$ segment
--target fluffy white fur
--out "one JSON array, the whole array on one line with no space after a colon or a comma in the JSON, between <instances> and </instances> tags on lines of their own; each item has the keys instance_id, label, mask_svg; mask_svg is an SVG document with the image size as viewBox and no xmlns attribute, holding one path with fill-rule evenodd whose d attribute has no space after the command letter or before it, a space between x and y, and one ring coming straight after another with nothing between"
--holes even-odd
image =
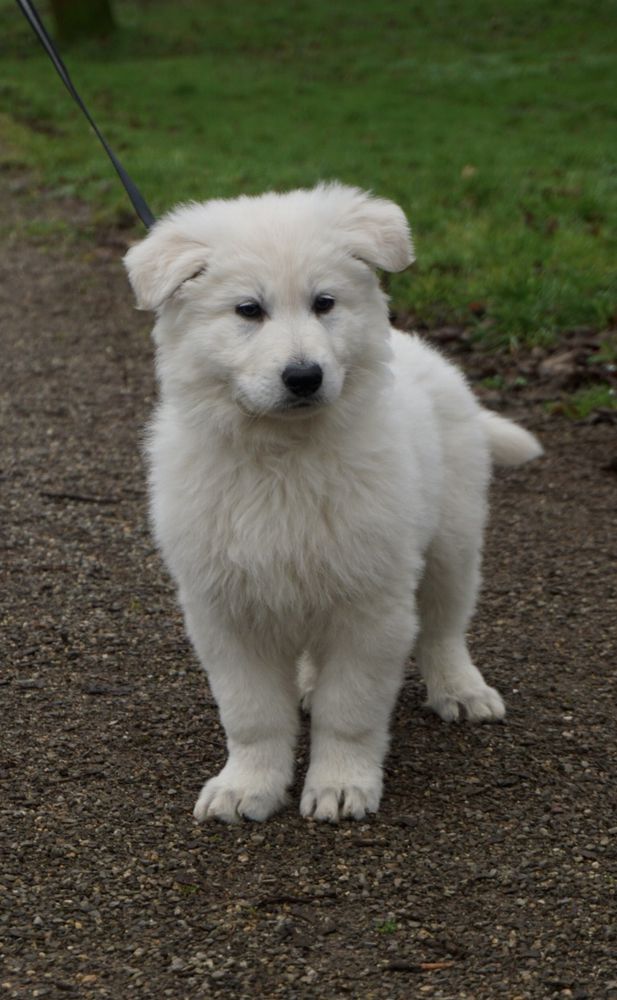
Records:
<instances>
[{"instance_id":1,"label":"fluffy white fur","mask_svg":"<svg viewBox=\"0 0 617 1000\"><path fill-rule=\"evenodd\" d=\"M391 714L413 646L431 706L443 719L497 720L506 710L498 692L486 684L467 652L465 632L476 601L491 460L516 465L542 452L531 434L480 407L459 372L419 339L390 329L386 302L373 269L403 270L413 258L406 218L397 206L354 189L334 184L283 194L183 206L159 221L144 241L127 252L126 265L140 307L158 310L154 334L161 399L152 424L149 449L152 517L158 544L176 581L189 635L208 675L227 736L228 760L220 773L205 783L195 807L196 818L264 820L284 804L293 773L300 696L311 709L311 759L300 803L301 814L321 820L358 819L378 809ZM313 397L298 400L283 383L281 373L290 362L320 364L324 381ZM235 307L248 301L261 305L262 318L238 316ZM317 312L316 296L335 299L330 312Z\"/></svg>"}]
</instances>

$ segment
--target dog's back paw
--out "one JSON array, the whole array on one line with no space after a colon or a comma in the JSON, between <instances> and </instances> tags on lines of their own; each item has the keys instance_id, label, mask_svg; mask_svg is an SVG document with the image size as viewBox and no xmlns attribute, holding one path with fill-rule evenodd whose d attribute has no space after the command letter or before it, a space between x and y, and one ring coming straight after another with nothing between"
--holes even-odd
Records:
<instances>
[{"instance_id":1,"label":"dog's back paw","mask_svg":"<svg viewBox=\"0 0 617 1000\"><path fill-rule=\"evenodd\" d=\"M312 699L318 675L317 669L308 653L304 652L299 659L297 665L297 683L299 692L301 709L305 714L310 714L312 705Z\"/></svg>"},{"instance_id":2,"label":"dog's back paw","mask_svg":"<svg viewBox=\"0 0 617 1000\"><path fill-rule=\"evenodd\" d=\"M502 720L506 713L504 701L498 691L484 683L482 687L451 692L443 691L432 691L427 700L426 705L434 711L445 721L449 722L464 719L473 722L490 722Z\"/></svg>"}]
</instances>

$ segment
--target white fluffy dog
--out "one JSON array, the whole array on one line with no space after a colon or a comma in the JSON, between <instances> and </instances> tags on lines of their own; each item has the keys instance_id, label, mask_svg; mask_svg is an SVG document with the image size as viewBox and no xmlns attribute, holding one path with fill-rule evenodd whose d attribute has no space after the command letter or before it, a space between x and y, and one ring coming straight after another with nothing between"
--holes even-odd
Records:
<instances>
[{"instance_id":1,"label":"white fluffy dog","mask_svg":"<svg viewBox=\"0 0 617 1000\"><path fill-rule=\"evenodd\" d=\"M311 756L300 804L301 814L321 820L360 819L378 809L391 714L413 646L430 705L443 719L498 720L506 711L499 693L487 684L469 656L464 635L476 601L490 463L517 464L539 455L542 448L528 432L480 407L459 372L418 338L392 330L374 268L400 272L413 260L406 216L395 204L338 183L307 190L185 205L165 216L125 259L139 308L156 310L155 340L161 400L153 420L149 447L152 518L158 543L176 581L189 635L207 672L227 736L228 761L203 787L195 808L196 818L264 820L282 806L293 775L299 699L304 695L311 712Z\"/></svg>"}]
</instances>

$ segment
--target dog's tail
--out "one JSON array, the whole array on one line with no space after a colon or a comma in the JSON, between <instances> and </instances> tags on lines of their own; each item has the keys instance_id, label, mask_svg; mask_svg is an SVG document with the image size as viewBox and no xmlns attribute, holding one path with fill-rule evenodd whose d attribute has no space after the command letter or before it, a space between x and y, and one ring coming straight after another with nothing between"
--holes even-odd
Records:
<instances>
[{"instance_id":1,"label":"dog's tail","mask_svg":"<svg viewBox=\"0 0 617 1000\"><path fill-rule=\"evenodd\" d=\"M493 412L482 409L480 418L488 439L492 459L495 464L505 466L515 466L529 461L542 455L543 449L539 442L532 434L515 423Z\"/></svg>"}]
</instances>

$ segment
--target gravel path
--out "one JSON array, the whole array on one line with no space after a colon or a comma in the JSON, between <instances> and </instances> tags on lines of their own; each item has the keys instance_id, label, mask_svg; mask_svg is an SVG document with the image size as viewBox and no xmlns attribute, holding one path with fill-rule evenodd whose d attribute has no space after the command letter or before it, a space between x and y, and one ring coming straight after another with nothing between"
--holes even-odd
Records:
<instances>
[{"instance_id":1,"label":"gravel path","mask_svg":"<svg viewBox=\"0 0 617 1000\"><path fill-rule=\"evenodd\" d=\"M476 998L617 998L616 581L617 441L610 421L578 424L552 417L519 394L506 402L510 413L540 433L548 454L540 463L496 475L483 596L471 637L477 661L507 698L507 723L493 727L447 726L423 711L421 686L411 673L397 707L382 811L372 822L332 827L301 821L295 805L266 825L194 826L190 811L201 784L224 760L223 738L204 678L187 646L172 591L147 532L140 441L154 392L147 318L133 311L121 266L122 237L113 235L98 242L48 246L14 235L0 272L2 456L0 460L2 576L0 875L0 983L7 997L178 998ZM306 764L306 742L300 747L300 775Z\"/></svg>"}]
</instances>

